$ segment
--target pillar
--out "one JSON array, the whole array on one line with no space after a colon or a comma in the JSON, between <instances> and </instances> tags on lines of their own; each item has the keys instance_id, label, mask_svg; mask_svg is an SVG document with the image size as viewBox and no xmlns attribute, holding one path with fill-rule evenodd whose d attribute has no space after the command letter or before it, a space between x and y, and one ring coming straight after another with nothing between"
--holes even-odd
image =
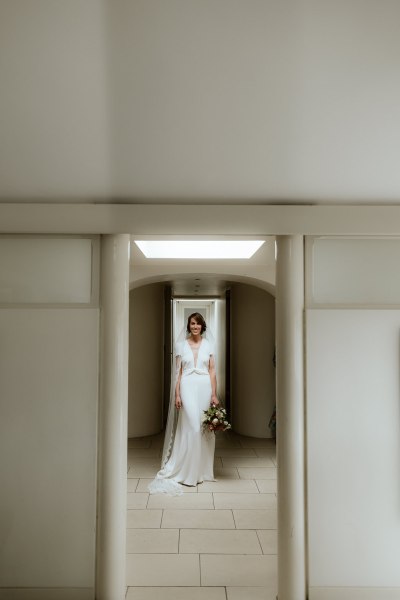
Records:
<instances>
[{"instance_id":1,"label":"pillar","mask_svg":"<svg viewBox=\"0 0 400 600\"><path fill-rule=\"evenodd\" d=\"M305 469L304 432L304 386L303 361L304 274L303 236L277 236L276 313L277 376L277 450L278 474L278 600L306 600L306 549L305 526Z\"/></svg>"},{"instance_id":2,"label":"pillar","mask_svg":"<svg viewBox=\"0 0 400 600\"><path fill-rule=\"evenodd\" d=\"M129 298L129 234L103 235L101 239L101 259L100 376L98 494L97 546L96 559L96 600L124 600L126 591L125 576L126 552L126 489L127 467L127 433Z\"/></svg>"}]
</instances>

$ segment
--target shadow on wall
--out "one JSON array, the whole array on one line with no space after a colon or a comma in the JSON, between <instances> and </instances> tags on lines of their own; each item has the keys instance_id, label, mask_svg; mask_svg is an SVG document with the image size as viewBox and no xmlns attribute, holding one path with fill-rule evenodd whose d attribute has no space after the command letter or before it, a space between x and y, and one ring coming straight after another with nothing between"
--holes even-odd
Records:
<instances>
[{"instance_id":1,"label":"shadow on wall","mask_svg":"<svg viewBox=\"0 0 400 600\"><path fill-rule=\"evenodd\" d=\"M231 416L233 429L243 435L262 438L271 437L271 432L268 426L275 404L275 371L274 367L275 331L275 298L267 292L254 286L242 284L233 284L231 291Z\"/></svg>"}]
</instances>

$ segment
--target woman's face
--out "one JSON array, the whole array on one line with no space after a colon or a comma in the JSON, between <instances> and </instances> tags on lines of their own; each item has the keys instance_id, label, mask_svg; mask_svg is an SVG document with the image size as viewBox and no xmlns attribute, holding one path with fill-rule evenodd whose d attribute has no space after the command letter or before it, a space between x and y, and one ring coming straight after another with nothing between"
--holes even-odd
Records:
<instances>
[{"instance_id":1,"label":"woman's face","mask_svg":"<svg viewBox=\"0 0 400 600\"><path fill-rule=\"evenodd\" d=\"M189 325L190 331L192 335L197 335L201 334L201 330L202 328L201 324L197 322L194 318L192 318Z\"/></svg>"}]
</instances>

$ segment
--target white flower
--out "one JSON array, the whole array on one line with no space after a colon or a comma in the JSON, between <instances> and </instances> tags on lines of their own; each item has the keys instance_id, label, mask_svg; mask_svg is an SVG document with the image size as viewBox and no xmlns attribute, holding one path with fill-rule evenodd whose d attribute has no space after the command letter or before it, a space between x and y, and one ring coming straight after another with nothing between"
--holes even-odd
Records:
<instances>
[{"instance_id":1,"label":"white flower","mask_svg":"<svg viewBox=\"0 0 400 600\"><path fill-rule=\"evenodd\" d=\"M228 421L225 420L224 423L224 425L228 425Z\"/></svg>"},{"instance_id":2,"label":"white flower","mask_svg":"<svg viewBox=\"0 0 400 600\"><path fill-rule=\"evenodd\" d=\"M214 425L218 424L218 419L216 418L214 418L212 422Z\"/></svg>"}]
</instances>

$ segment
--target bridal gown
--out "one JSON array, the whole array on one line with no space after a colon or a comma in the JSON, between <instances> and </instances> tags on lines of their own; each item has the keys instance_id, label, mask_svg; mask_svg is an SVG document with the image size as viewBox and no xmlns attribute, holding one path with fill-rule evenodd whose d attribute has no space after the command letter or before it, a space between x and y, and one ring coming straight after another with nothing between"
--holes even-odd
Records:
<instances>
[{"instance_id":1,"label":"bridal gown","mask_svg":"<svg viewBox=\"0 0 400 600\"><path fill-rule=\"evenodd\" d=\"M212 351L210 343L207 339L203 338L199 347L196 361L192 348L186 340L177 348L176 353L181 359L182 374L180 385L180 393L183 407L179 410L178 421L171 454L166 464L159 472L148 488L151 493L163 492L170 493L179 493L179 486L175 484L180 483L190 486L194 486L204 481L215 481L213 470L215 443L215 436L213 432L203 431L202 426L203 411L209 409L212 389L208 367Z\"/></svg>"}]
</instances>

